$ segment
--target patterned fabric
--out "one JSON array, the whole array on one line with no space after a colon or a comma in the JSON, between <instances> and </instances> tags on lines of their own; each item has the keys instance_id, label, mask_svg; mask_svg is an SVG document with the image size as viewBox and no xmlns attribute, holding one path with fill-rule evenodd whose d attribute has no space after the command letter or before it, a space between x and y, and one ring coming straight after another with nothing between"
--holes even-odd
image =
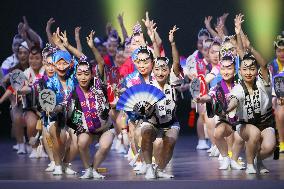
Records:
<instances>
[{"instance_id":1,"label":"patterned fabric","mask_svg":"<svg viewBox=\"0 0 284 189\"><path fill-rule=\"evenodd\" d=\"M68 125L75 130L78 134L84 132L96 133L94 132L108 121L108 117L109 107L106 99L102 89L100 80L94 77L94 85L89 89L87 100L85 97L80 91L78 92L79 85L72 93L72 97L69 99L67 108L68 114Z\"/></svg>"},{"instance_id":2,"label":"patterned fabric","mask_svg":"<svg viewBox=\"0 0 284 189\"><path fill-rule=\"evenodd\" d=\"M79 86L77 86L76 89L77 94L81 105L82 111L84 114L86 124L90 133L94 133L95 130L101 126L97 113L96 106L96 101L94 95L91 91L86 94L86 97L83 92Z\"/></svg>"},{"instance_id":3,"label":"patterned fabric","mask_svg":"<svg viewBox=\"0 0 284 189\"><path fill-rule=\"evenodd\" d=\"M263 123L267 120L271 119L272 115L272 89L271 85L268 85L266 81L261 77L262 73L259 73L259 75L256 81L254 88L254 92L253 94L248 96L248 94L242 84L238 84L232 89L230 98L237 98L238 102L238 105L237 112L240 122L255 124Z\"/></svg>"}]
</instances>

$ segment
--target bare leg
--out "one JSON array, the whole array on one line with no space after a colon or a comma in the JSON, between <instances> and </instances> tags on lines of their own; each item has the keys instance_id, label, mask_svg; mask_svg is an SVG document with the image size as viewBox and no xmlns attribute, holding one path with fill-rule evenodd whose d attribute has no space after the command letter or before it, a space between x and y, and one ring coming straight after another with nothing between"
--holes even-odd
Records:
<instances>
[{"instance_id":1,"label":"bare leg","mask_svg":"<svg viewBox=\"0 0 284 189\"><path fill-rule=\"evenodd\" d=\"M215 141L216 145L220 152L223 157L227 157L228 155L228 145L225 139L225 137L226 137L230 136L233 132L233 131L229 125L225 123L220 123L215 129L214 133Z\"/></svg>"},{"instance_id":2,"label":"bare leg","mask_svg":"<svg viewBox=\"0 0 284 189\"><path fill-rule=\"evenodd\" d=\"M78 136L78 146L80 154L81 159L83 163L84 168L86 169L90 167L90 152L89 148L94 138L91 134L87 133L83 133Z\"/></svg>"},{"instance_id":3,"label":"bare leg","mask_svg":"<svg viewBox=\"0 0 284 189\"><path fill-rule=\"evenodd\" d=\"M153 143L156 138L156 133L153 127L149 123L147 126L144 122L144 124L141 131L142 138L141 147L142 152L144 161L147 163L145 164L150 164L152 163L153 147Z\"/></svg>"},{"instance_id":4,"label":"bare leg","mask_svg":"<svg viewBox=\"0 0 284 189\"><path fill-rule=\"evenodd\" d=\"M63 129L58 128L58 126L56 122L51 126L50 127L50 133L52 141L53 147L53 155L55 163L57 166L62 164L62 159L64 155L65 151L66 133L67 132Z\"/></svg>"},{"instance_id":5,"label":"bare leg","mask_svg":"<svg viewBox=\"0 0 284 189\"><path fill-rule=\"evenodd\" d=\"M115 136L113 132L114 131L109 130L102 134L101 138L100 136L99 145L100 143L99 148L95 155L93 165L94 170L96 170L104 160L106 157L111 147L113 140Z\"/></svg>"},{"instance_id":6,"label":"bare leg","mask_svg":"<svg viewBox=\"0 0 284 189\"><path fill-rule=\"evenodd\" d=\"M65 163L70 163L74 158L75 160L76 155L78 154L78 150L77 137L74 133L74 130L70 128L69 127L68 131L70 138L70 144L68 152L65 157L64 160Z\"/></svg>"},{"instance_id":7,"label":"bare leg","mask_svg":"<svg viewBox=\"0 0 284 189\"><path fill-rule=\"evenodd\" d=\"M262 160L265 159L273 154L273 153L276 143L275 135L273 129L268 128L268 129L263 130L261 133L262 142L261 144L261 148L259 153L260 157Z\"/></svg>"},{"instance_id":8,"label":"bare leg","mask_svg":"<svg viewBox=\"0 0 284 189\"><path fill-rule=\"evenodd\" d=\"M234 134L234 141L232 149L232 157L231 159L237 162L239 155L241 151L244 146L245 142L244 141L240 136L238 133L238 132L235 131Z\"/></svg>"},{"instance_id":9,"label":"bare leg","mask_svg":"<svg viewBox=\"0 0 284 189\"><path fill-rule=\"evenodd\" d=\"M253 164L254 159L258 150L259 145L260 141L261 134L259 129L253 125L249 124L242 126L240 130L240 135L242 138L242 139L246 141L246 155L247 163L249 164Z\"/></svg>"}]
</instances>

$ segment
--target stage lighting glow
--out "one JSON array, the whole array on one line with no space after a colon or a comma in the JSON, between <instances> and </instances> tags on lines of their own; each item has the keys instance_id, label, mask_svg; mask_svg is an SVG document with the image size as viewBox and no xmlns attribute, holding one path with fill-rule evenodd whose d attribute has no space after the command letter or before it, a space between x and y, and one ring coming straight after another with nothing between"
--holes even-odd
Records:
<instances>
[{"instance_id":1,"label":"stage lighting glow","mask_svg":"<svg viewBox=\"0 0 284 189\"><path fill-rule=\"evenodd\" d=\"M108 21L112 23L112 24L118 31L120 36L122 36L121 33L120 27L118 22L117 19L118 14L124 12L124 23L127 31L130 36L132 32L132 27L137 21L142 22L141 19L144 15L146 0L104 0L104 5L107 16Z\"/></svg>"},{"instance_id":2,"label":"stage lighting glow","mask_svg":"<svg viewBox=\"0 0 284 189\"><path fill-rule=\"evenodd\" d=\"M283 8L283 0L242 0L242 6L244 11L245 17L245 24L247 29L248 35L252 43L265 57L270 58L274 55L273 47L273 42L275 37L281 30L281 12Z\"/></svg>"}]
</instances>

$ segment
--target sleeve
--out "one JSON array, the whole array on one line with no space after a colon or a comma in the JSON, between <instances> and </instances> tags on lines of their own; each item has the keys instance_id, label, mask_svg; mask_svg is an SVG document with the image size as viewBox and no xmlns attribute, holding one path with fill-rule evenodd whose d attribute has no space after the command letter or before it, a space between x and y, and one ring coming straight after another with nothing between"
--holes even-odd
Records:
<instances>
[{"instance_id":1,"label":"sleeve","mask_svg":"<svg viewBox=\"0 0 284 189\"><path fill-rule=\"evenodd\" d=\"M196 74L197 76L196 64L196 60L194 54L190 55L186 60L186 63L184 71L184 74L189 75L191 75Z\"/></svg>"},{"instance_id":2,"label":"sleeve","mask_svg":"<svg viewBox=\"0 0 284 189\"><path fill-rule=\"evenodd\" d=\"M242 86L239 84L235 86L231 91L229 96L231 97L229 98L235 98L233 97L238 98L236 99L240 102L243 102L245 97L245 96Z\"/></svg>"},{"instance_id":3,"label":"sleeve","mask_svg":"<svg viewBox=\"0 0 284 189\"><path fill-rule=\"evenodd\" d=\"M183 79L182 71L177 77L175 74L173 70L173 66L171 69L169 79L170 77L170 84L173 85L178 84L178 80L179 81Z\"/></svg>"}]
</instances>

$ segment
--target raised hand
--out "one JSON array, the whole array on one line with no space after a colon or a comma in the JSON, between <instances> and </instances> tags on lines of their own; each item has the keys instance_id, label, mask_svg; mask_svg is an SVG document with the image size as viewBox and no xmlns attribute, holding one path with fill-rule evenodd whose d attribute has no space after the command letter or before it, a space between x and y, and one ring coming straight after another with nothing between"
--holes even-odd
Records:
<instances>
[{"instance_id":1,"label":"raised hand","mask_svg":"<svg viewBox=\"0 0 284 189\"><path fill-rule=\"evenodd\" d=\"M146 27L146 28L150 28L151 26L151 22L149 18L149 14L147 10L146 14L146 18L141 20L143 21L143 22Z\"/></svg>"},{"instance_id":2,"label":"raised hand","mask_svg":"<svg viewBox=\"0 0 284 189\"><path fill-rule=\"evenodd\" d=\"M169 39L170 43L174 43L174 33L178 30L180 29L176 27L176 24L169 32Z\"/></svg>"},{"instance_id":3,"label":"raised hand","mask_svg":"<svg viewBox=\"0 0 284 189\"><path fill-rule=\"evenodd\" d=\"M59 36L60 31L59 26L56 31L56 33L55 31L52 35L52 41L53 41L55 45L59 47L59 46L63 45Z\"/></svg>"},{"instance_id":4,"label":"raised hand","mask_svg":"<svg viewBox=\"0 0 284 189\"><path fill-rule=\"evenodd\" d=\"M64 32L60 32L60 36L58 33L59 38L61 39L64 46L64 47L68 47L69 45L68 39L67 36L66 29Z\"/></svg>"},{"instance_id":5,"label":"raised hand","mask_svg":"<svg viewBox=\"0 0 284 189\"><path fill-rule=\"evenodd\" d=\"M106 25L106 34L108 37L112 29L112 26L110 22L109 21Z\"/></svg>"},{"instance_id":6,"label":"raised hand","mask_svg":"<svg viewBox=\"0 0 284 189\"><path fill-rule=\"evenodd\" d=\"M78 39L80 39L80 32L81 28L79 25L77 28L76 26L74 33L75 31L75 37L76 41Z\"/></svg>"},{"instance_id":7,"label":"raised hand","mask_svg":"<svg viewBox=\"0 0 284 189\"><path fill-rule=\"evenodd\" d=\"M117 19L118 19L120 25L124 24L123 23L124 12L123 12L119 14L118 15Z\"/></svg>"},{"instance_id":8,"label":"raised hand","mask_svg":"<svg viewBox=\"0 0 284 189\"><path fill-rule=\"evenodd\" d=\"M55 22L54 18L50 18L47 22L46 26L46 30L49 31L50 31L50 29L53 23L55 23Z\"/></svg>"},{"instance_id":9,"label":"raised hand","mask_svg":"<svg viewBox=\"0 0 284 189\"><path fill-rule=\"evenodd\" d=\"M242 38L242 42L245 50L246 49L250 49L251 48L251 44L249 40L247 35L243 35Z\"/></svg>"},{"instance_id":10,"label":"raised hand","mask_svg":"<svg viewBox=\"0 0 284 189\"><path fill-rule=\"evenodd\" d=\"M243 19L244 15L240 14L238 16L237 14L234 20L235 26L235 32L237 35L240 34L240 33L242 29L241 24L245 21Z\"/></svg>"},{"instance_id":11,"label":"raised hand","mask_svg":"<svg viewBox=\"0 0 284 189\"><path fill-rule=\"evenodd\" d=\"M156 35L155 37L157 28L156 25L156 23L155 23L152 21L151 20L150 27L148 30L148 34L152 42L154 42L156 38Z\"/></svg>"},{"instance_id":12,"label":"raised hand","mask_svg":"<svg viewBox=\"0 0 284 189\"><path fill-rule=\"evenodd\" d=\"M24 17L23 15L24 26L23 24L23 28L26 32L27 31L30 29L28 22L25 15Z\"/></svg>"},{"instance_id":13,"label":"raised hand","mask_svg":"<svg viewBox=\"0 0 284 189\"><path fill-rule=\"evenodd\" d=\"M95 33L93 30L92 30L89 35L89 36L86 37L87 43L90 48L93 48L94 46L93 38Z\"/></svg>"},{"instance_id":14,"label":"raised hand","mask_svg":"<svg viewBox=\"0 0 284 189\"><path fill-rule=\"evenodd\" d=\"M204 22L205 26L210 28L211 26L211 22L213 18L212 16L207 16L209 17L205 17Z\"/></svg>"}]
</instances>

